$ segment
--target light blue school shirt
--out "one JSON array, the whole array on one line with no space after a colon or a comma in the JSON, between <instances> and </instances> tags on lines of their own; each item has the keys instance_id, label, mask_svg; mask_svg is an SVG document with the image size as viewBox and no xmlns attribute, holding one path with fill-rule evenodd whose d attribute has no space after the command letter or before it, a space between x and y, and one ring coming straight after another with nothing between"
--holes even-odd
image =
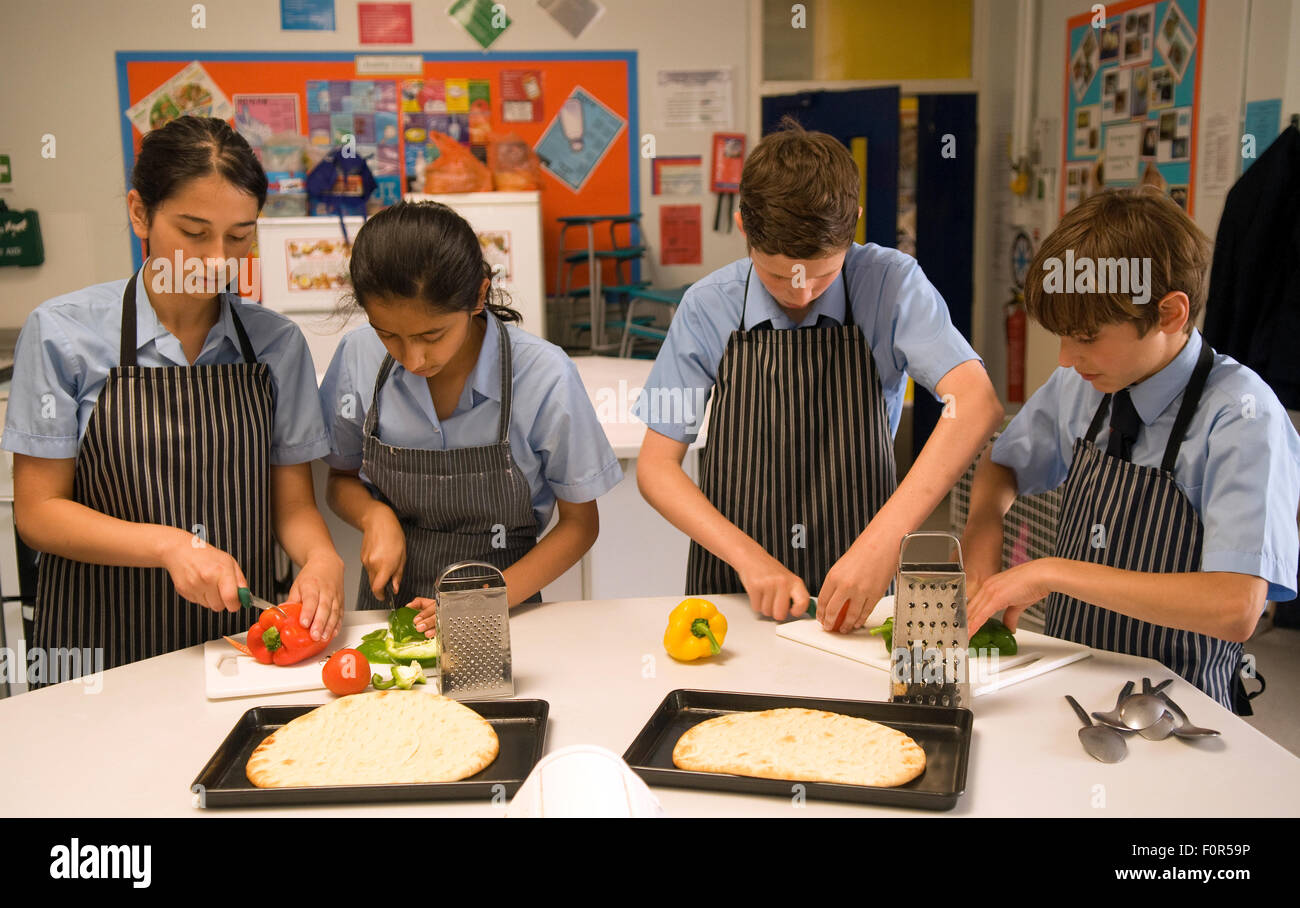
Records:
<instances>
[{"instance_id":1,"label":"light blue school shirt","mask_svg":"<svg viewBox=\"0 0 1300 908\"><path fill-rule=\"evenodd\" d=\"M48 300L36 308L27 319L16 346L14 371L1 448L31 456L54 459L74 458L110 369L120 365L122 298L127 279L94 285ZM286 316L241 298L237 311L258 360L269 367L274 401L271 464L288 465L312 461L328 453L328 441L317 394L314 365L302 331ZM136 334L137 366L144 367L189 366L179 340L161 324L148 298L143 269L136 279ZM222 365L244 362L229 304L222 303L219 319L210 330L194 365Z\"/></svg>"},{"instance_id":2,"label":"light blue school shirt","mask_svg":"<svg viewBox=\"0 0 1300 908\"><path fill-rule=\"evenodd\" d=\"M572 360L557 346L508 324L513 374L509 438L514 461L528 479L539 532L549 523L557 498L576 503L594 500L620 483L623 474ZM381 442L398 447L440 450L488 445L498 442L501 401L499 321L489 317L480 352L451 417L438 419L426 380L395 363L381 391L377 433ZM344 335L320 387L321 410L325 413L331 447L326 462L339 470L362 470L364 423L373 398L375 381L387 350L368 324ZM368 477L361 471L360 479L373 489Z\"/></svg>"},{"instance_id":3,"label":"light blue school shirt","mask_svg":"<svg viewBox=\"0 0 1300 908\"><path fill-rule=\"evenodd\" d=\"M853 244L846 256L843 271L814 302L802 325L814 326L822 314L842 325L845 321L846 277L855 321L867 340L885 395L891 436L898 432L908 375L931 392L945 374L965 361L980 359L952 324L946 304L913 257L896 250L872 244ZM796 328L756 275L750 277L747 300L743 299L751 261L746 257L721 268L693 284L682 299L643 390L631 412L654 431L679 441L692 443L701 431L704 406L717 380L717 372L731 332L740 328L743 307L745 330L767 320L779 331Z\"/></svg>"},{"instance_id":4,"label":"light blue school shirt","mask_svg":"<svg viewBox=\"0 0 1300 908\"><path fill-rule=\"evenodd\" d=\"M1298 554L1297 506L1300 501L1300 438L1272 389L1254 372L1226 355L1217 353L1201 399L1175 460L1174 479L1201 519L1204 529L1201 571L1230 572L1260 577L1269 582L1268 599L1284 602L1295 598ZM1076 439L1084 436L1103 395L1071 368L1061 367L1030 398L993 445L992 461L1014 470L1020 494L1034 494L1056 488L1066 480ZM1204 340L1195 328L1180 353L1159 372L1128 390L1143 424L1132 452L1132 463L1159 468L1185 388L1192 374ZM1093 440L1104 450L1110 437L1108 420Z\"/></svg>"}]
</instances>

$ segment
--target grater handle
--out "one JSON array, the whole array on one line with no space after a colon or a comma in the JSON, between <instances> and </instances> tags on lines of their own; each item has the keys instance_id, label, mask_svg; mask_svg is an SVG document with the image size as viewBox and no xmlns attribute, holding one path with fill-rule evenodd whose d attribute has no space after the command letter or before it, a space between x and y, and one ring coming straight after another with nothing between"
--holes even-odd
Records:
<instances>
[{"instance_id":1,"label":"grater handle","mask_svg":"<svg viewBox=\"0 0 1300 908\"><path fill-rule=\"evenodd\" d=\"M910 540L921 537L940 537L948 539L957 545L958 568L964 572L964 565L960 542L959 538L951 533L940 531L918 531L905 534L900 542L899 555L899 572L902 573L903 563L903 553Z\"/></svg>"},{"instance_id":2,"label":"grater handle","mask_svg":"<svg viewBox=\"0 0 1300 908\"><path fill-rule=\"evenodd\" d=\"M506 586L502 572L495 566L484 562L476 561L462 561L449 566L442 571L435 582L435 595L440 592L444 580L452 573L469 568L483 568L500 579L500 586Z\"/></svg>"}]
</instances>

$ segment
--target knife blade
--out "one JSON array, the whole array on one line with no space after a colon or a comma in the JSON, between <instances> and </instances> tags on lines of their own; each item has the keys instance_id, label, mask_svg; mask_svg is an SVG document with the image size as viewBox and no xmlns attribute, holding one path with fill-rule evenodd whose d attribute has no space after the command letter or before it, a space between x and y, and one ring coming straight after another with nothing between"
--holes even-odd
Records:
<instances>
[{"instance_id":1,"label":"knife blade","mask_svg":"<svg viewBox=\"0 0 1300 908\"><path fill-rule=\"evenodd\" d=\"M254 595L248 587L239 587L238 594L241 605L246 608L254 608L264 611L268 609L273 609L277 611L282 615L288 617L287 613L279 606Z\"/></svg>"}]
</instances>

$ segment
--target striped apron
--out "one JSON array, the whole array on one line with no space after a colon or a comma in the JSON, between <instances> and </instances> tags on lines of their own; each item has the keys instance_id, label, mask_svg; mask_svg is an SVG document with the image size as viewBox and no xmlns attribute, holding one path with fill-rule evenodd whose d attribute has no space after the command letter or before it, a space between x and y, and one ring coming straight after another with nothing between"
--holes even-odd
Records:
<instances>
[{"instance_id":1,"label":"striped apron","mask_svg":"<svg viewBox=\"0 0 1300 908\"><path fill-rule=\"evenodd\" d=\"M223 297L231 312L244 362L234 364L149 368L136 365L136 277L129 279L122 297L120 365L110 370L79 447L75 465L73 501L121 520L182 528L235 558L255 594L273 595L274 567L270 504L270 457L274 402L269 366L259 363L232 301ZM244 611L216 613L180 597L166 569L122 567L83 563L47 553L40 556L32 646L45 651L52 667L55 649L102 650L102 669L112 668L246 630L252 621ZM62 674L44 681L69 680ZM84 674L100 666L85 666Z\"/></svg>"},{"instance_id":2,"label":"striped apron","mask_svg":"<svg viewBox=\"0 0 1300 908\"><path fill-rule=\"evenodd\" d=\"M1159 468L1135 464L1106 453L1092 442L1106 417L1112 395L1104 396L1084 437L1075 441L1072 463L1064 486L1055 556L1139 572L1172 573L1200 571L1204 528L1190 501L1175 482L1173 471L1178 450L1198 405L1213 362L1213 350L1203 342L1197 364L1187 385ZM1048 634L1102 649L1156 659L1229 709L1234 709L1243 645L1202 634L1153 624L1054 592L1047 599L1045 628Z\"/></svg>"},{"instance_id":3,"label":"striped apron","mask_svg":"<svg viewBox=\"0 0 1300 908\"><path fill-rule=\"evenodd\" d=\"M700 490L727 519L802 580L814 596L830 570L896 489L897 481L891 432L882 385L867 340L855 323L845 273L845 323L790 330L744 330L744 303L739 328L731 333L719 367L707 442L701 466ZM688 596L745 592L735 569L692 540L688 560L686 590ZM752 265L744 287L747 298Z\"/></svg>"},{"instance_id":4,"label":"striped apron","mask_svg":"<svg viewBox=\"0 0 1300 908\"><path fill-rule=\"evenodd\" d=\"M404 606L417 596L433 598L436 579L446 566L462 560L486 561L504 571L536 546L538 529L529 482L512 457L509 436L512 396L511 347L506 326L498 321L501 371L501 408L497 443L480 446L442 450L397 447L383 443L377 435L381 390L394 366L393 357L386 355L377 376L372 401L364 423L363 470L382 501L393 509L405 533L407 560L396 602L382 603L375 598L363 572L356 608L373 609ZM527 601L542 601L540 592Z\"/></svg>"}]
</instances>

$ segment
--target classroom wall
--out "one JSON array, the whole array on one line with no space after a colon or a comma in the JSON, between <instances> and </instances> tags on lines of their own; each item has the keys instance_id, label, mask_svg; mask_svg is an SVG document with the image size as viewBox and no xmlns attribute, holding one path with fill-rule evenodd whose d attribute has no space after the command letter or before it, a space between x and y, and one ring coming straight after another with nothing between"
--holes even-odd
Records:
<instances>
[{"instance_id":1,"label":"classroom wall","mask_svg":"<svg viewBox=\"0 0 1300 908\"><path fill-rule=\"evenodd\" d=\"M1231 129L1237 156L1240 152L1240 125L1246 100L1283 98L1283 126L1291 114L1300 111L1300 10L1294 0L1206 0L1202 45L1196 50L1201 56L1200 107L1196 118L1198 163L1196 172L1193 221L1213 239L1227 194L1240 169L1220 188L1216 188L1205 165L1208 134L1217 124ZM1040 7L1038 73L1035 88L1036 117L1062 120L1066 20L1090 9L1084 0L1044 0ZM1031 323L1028 342L1026 383L1029 394L1042 384L1057 366L1059 340ZM1060 166L1061 137L1058 133L1053 151L1056 168ZM1059 202L1053 202L1047 229L1054 225Z\"/></svg>"},{"instance_id":2,"label":"classroom wall","mask_svg":"<svg viewBox=\"0 0 1300 908\"><path fill-rule=\"evenodd\" d=\"M0 148L12 154L15 190L1 195L11 207L35 208L40 215L47 260L41 268L0 268L0 328L21 326L28 313L44 299L88 284L124 277L131 268L122 155L114 53L119 50L265 51L480 51L476 42L444 12L449 3L414 3L412 46L359 46L355 0L336 0L336 32L281 32L278 0L218 0L206 3L206 29L194 29L189 0L43 0L7 11L0 38ZM708 153L709 131L661 129L655 121L655 73L662 68L733 67L735 131L749 133L748 0L654 0L603 0L606 13L575 40L532 0L507 4L513 24L493 45L493 51L637 50L639 134L654 133L658 155ZM689 282L746 253L739 233L712 233L712 195L693 199L669 197L675 203L699 201L704 210L702 265L662 267L653 259L644 275L665 286ZM641 159L641 209L651 250L659 250L658 198L650 196L650 161ZM54 135L55 157L41 157L42 136Z\"/></svg>"}]
</instances>

